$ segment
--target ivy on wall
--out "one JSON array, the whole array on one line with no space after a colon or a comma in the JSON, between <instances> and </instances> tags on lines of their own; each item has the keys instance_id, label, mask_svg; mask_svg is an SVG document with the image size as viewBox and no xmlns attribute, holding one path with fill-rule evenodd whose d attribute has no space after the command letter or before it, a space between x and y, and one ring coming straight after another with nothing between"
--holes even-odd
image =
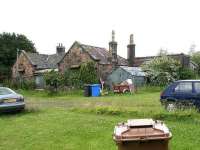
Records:
<instances>
[{"instance_id":1,"label":"ivy on wall","mask_svg":"<svg viewBox=\"0 0 200 150\"><path fill-rule=\"evenodd\" d=\"M58 89L56 88L66 86L69 87L81 88L85 85L83 84L93 84L98 82L98 79L97 70L94 62L86 62L88 63L84 63L79 67L81 68L71 69L67 69L64 74L62 74L58 72L52 71L45 74L45 78L46 84L48 87L53 87L54 89Z\"/></svg>"}]
</instances>

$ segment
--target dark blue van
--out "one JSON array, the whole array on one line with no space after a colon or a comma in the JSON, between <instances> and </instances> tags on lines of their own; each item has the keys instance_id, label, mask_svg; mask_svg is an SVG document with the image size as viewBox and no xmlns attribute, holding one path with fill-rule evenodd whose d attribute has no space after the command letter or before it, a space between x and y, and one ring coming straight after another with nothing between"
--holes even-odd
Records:
<instances>
[{"instance_id":1,"label":"dark blue van","mask_svg":"<svg viewBox=\"0 0 200 150\"><path fill-rule=\"evenodd\" d=\"M188 106L194 106L199 109L200 109L200 80L178 80L180 81L176 81L171 84L161 93L160 98L161 103L165 106L165 108L169 111L175 110L176 108Z\"/></svg>"}]
</instances>

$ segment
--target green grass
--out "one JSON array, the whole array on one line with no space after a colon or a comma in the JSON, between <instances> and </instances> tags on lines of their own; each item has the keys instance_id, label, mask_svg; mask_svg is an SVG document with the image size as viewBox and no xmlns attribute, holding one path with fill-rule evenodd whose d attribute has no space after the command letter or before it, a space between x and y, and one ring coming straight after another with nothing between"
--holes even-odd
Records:
<instances>
[{"instance_id":1,"label":"green grass","mask_svg":"<svg viewBox=\"0 0 200 150\"><path fill-rule=\"evenodd\" d=\"M69 150L116 150L117 148L112 139L113 127L119 122L125 121L131 118L151 118L164 120L167 125L170 129L173 135L173 137L170 143L170 148L173 150L199 150L200 140L199 141L200 129L200 114L194 110L180 111L170 113L165 111L161 106L159 100L160 88L156 88L147 87L138 90L137 94L131 95L130 94L124 95L114 95L112 94L96 98L83 97L81 91L68 93L60 93L57 95L50 95L44 91L19 91L25 95L27 104L27 109L25 112L16 114L4 114L0 116L0 126L1 130L0 135L0 149L5 150L58 150L62 149Z\"/></svg>"}]
</instances>

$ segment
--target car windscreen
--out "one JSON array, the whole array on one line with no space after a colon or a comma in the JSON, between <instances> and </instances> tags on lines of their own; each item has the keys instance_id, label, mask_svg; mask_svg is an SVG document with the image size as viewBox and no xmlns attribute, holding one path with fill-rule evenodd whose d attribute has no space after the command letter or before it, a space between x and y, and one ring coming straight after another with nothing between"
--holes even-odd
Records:
<instances>
[{"instance_id":1,"label":"car windscreen","mask_svg":"<svg viewBox=\"0 0 200 150\"><path fill-rule=\"evenodd\" d=\"M7 88L0 88L0 95L4 95L11 94L15 93L15 92Z\"/></svg>"}]
</instances>

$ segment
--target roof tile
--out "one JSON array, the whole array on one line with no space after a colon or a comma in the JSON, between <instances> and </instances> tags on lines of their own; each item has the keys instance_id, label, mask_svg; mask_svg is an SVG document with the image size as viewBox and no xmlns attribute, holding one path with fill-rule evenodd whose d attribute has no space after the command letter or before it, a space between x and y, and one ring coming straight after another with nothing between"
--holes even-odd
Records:
<instances>
[{"instance_id":1,"label":"roof tile","mask_svg":"<svg viewBox=\"0 0 200 150\"><path fill-rule=\"evenodd\" d=\"M83 44L80 44L83 49L88 52L88 53L94 60L98 60L100 64L110 64L110 62L108 60L109 55L109 51L107 49L99 47L92 46ZM127 65L127 60L124 58L118 55L118 64L124 66L122 65Z\"/></svg>"},{"instance_id":2,"label":"roof tile","mask_svg":"<svg viewBox=\"0 0 200 150\"><path fill-rule=\"evenodd\" d=\"M26 53L33 65L36 65L37 69L55 69L57 68L57 64L62 58L64 54L63 55L59 54L46 55L46 54L30 53Z\"/></svg>"}]
</instances>

